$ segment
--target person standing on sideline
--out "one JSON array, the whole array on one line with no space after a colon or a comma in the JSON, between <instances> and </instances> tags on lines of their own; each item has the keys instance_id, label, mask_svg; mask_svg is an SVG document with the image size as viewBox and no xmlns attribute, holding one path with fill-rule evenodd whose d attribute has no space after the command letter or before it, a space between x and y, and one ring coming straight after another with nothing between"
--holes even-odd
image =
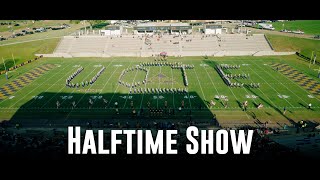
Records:
<instances>
[{"instance_id":1,"label":"person standing on sideline","mask_svg":"<svg viewBox=\"0 0 320 180\"><path fill-rule=\"evenodd\" d=\"M310 103L309 102L308 109L311 109L312 104Z\"/></svg>"},{"instance_id":2,"label":"person standing on sideline","mask_svg":"<svg viewBox=\"0 0 320 180\"><path fill-rule=\"evenodd\" d=\"M7 70L5 74L7 81L8 79L8 71Z\"/></svg>"},{"instance_id":3,"label":"person standing on sideline","mask_svg":"<svg viewBox=\"0 0 320 180\"><path fill-rule=\"evenodd\" d=\"M284 114L285 116L286 111L286 107L284 107L283 115Z\"/></svg>"}]
</instances>

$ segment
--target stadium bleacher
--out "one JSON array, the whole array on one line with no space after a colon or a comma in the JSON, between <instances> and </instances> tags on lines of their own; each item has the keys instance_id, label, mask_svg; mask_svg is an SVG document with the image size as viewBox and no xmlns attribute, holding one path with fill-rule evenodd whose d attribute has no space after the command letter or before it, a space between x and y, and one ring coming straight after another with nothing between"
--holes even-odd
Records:
<instances>
[{"instance_id":1,"label":"stadium bleacher","mask_svg":"<svg viewBox=\"0 0 320 180\"><path fill-rule=\"evenodd\" d=\"M272 52L272 49L263 34L256 34L249 36L242 34L223 34L218 36L214 35L181 35L183 36L164 35L160 37L155 35L148 38L136 35L127 35L111 37L105 36L66 36L63 38L54 52L54 54L70 54L73 56L77 56L77 54L97 54L101 56L107 55L112 56L125 56L129 55L140 56L150 56L164 51L172 55L181 55L185 56L192 55L202 55L206 54L211 55L220 52L229 52L232 54L252 54L261 51L268 51Z\"/></svg>"}]
</instances>

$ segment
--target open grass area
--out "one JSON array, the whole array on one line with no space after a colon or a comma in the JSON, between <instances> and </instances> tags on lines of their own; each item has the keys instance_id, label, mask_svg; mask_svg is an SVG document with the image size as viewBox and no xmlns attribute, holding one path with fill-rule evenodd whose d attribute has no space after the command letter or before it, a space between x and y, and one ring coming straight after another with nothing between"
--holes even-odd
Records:
<instances>
[{"instance_id":1,"label":"open grass area","mask_svg":"<svg viewBox=\"0 0 320 180\"><path fill-rule=\"evenodd\" d=\"M275 29L275 30L279 31L283 29L291 30L292 31L301 30L305 32L305 34L309 34L316 35L320 34L320 20L298 20L294 21L276 22L272 23ZM283 25L284 23L284 27Z\"/></svg>"},{"instance_id":2,"label":"open grass area","mask_svg":"<svg viewBox=\"0 0 320 180\"><path fill-rule=\"evenodd\" d=\"M33 29L31 28L36 28L52 26L59 26L65 23L66 24L70 24L70 21L68 20L43 20L39 21L27 20L14 20L16 21L8 20L0 20L0 22L10 22L13 24L9 25L0 25L0 32L11 31L9 30L17 31L22 30L28 28ZM15 24L19 24L19 26L14 26Z\"/></svg>"},{"instance_id":3,"label":"open grass area","mask_svg":"<svg viewBox=\"0 0 320 180\"><path fill-rule=\"evenodd\" d=\"M0 76L0 87L4 87L8 83L16 80L36 68L46 64L51 64L55 67L34 79L0 101L0 119L38 124L63 124L67 122L85 121L88 119L114 121L143 121L143 123L157 121L187 122L191 119L196 122L210 122L215 114L219 123L224 126L247 125L258 125L267 121L273 126L291 125L292 121L306 120L320 122L320 94L311 92L294 81L288 76L274 69L272 65L276 63L286 65L303 73L314 81L320 83L313 69L318 68L315 64L309 70L308 63L291 56L276 57L210 57L206 60L202 57L185 57L179 58L169 57L168 62L181 62L185 64L193 64L195 68L186 70L189 84L187 94L177 93L134 93L130 93L130 89L118 83L118 79L122 71L129 67L133 67L143 62L155 62L152 58L125 57L109 58L45 58L22 67L19 74L15 72L10 72L10 79L6 80L4 76ZM167 66L148 66L149 71L148 82L138 88L184 88L181 69L172 69ZM232 88L227 86L214 68L216 64L241 65L240 69L225 70L225 73L240 74L250 74L250 79L232 79L232 82L236 82L248 84L253 83L260 83L261 88L251 88L246 86L242 88ZM80 65L85 69L71 82L78 83L89 81L104 65L106 69L93 85L76 88L65 87L66 78L72 74ZM143 80L145 74L140 71L133 71L125 75L124 80L131 83ZM151 114L148 110L148 101L151 108L165 109L162 114ZM134 108L138 113L140 117L136 119L131 119L131 100ZM246 99L249 104L247 111L242 111L241 105ZM114 106L117 101L120 114L116 116ZM207 104L212 100L217 103L212 108ZM225 107L223 97L227 97L229 106ZM265 106L261 110L256 107L260 102ZM184 109L179 111L182 101L184 101ZM175 115L169 115L169 109L174 110ZM308 103L312 103L312 110L307 109ZM89 99L93 100L93 105L89 108ZM287 113L283 114L283 107L287 107ZM58 110L56 106L58 100L61 105ZM76 102L76 107L72 108L72 101ZM168 108L163 107L166 100ZM109 100L105 104L103 99ZM140 109L144 110L140 115Z\"/></svg>"},{"instance_id":4,"label":"open grass area","mask_svg":"<svg viewBox=\"0 0 320 180\"><path fill-rule=\"evenodd\" d=\"M21 43L25 42L38 40L41 39L48 39L52 38L61 37L67 35L69 35L82 27L86 26L80 23L78 24L70 24L71 28L69 28L58 30L49 30L46 32L31 34L23 36L19 36L15 38L11 38L7 40L3 41L0 41L0 46L5 45L17 43Z\"/></svg>"},{"instance_id":5,"label":"open grass area","mask_svg":"<svg viewBox=\"0 0 320 180\"><path fill-rule=\"evenodd\" d=\"M41 40L29 42L10 45L4 46L0 46L0 55L5 61L6 67L9 68L14 66L14 64L13 57L16 62L16 64L19 64L35 57L35 54L40 53L52 53L59 42L61 38L52 38L54 39ZM1 58L0 67L0 71L4 70L4 65L2 60Z\"/></svg>"},{"instance_id":6,"label":"open grass area","mask_svg":"<svg viewBox=\"0 0 320 180\"><path fill-rule=\"evenodd\" d=\"M275 50L276 51L295 51L299 52L308 57L312 57L311 56L312 51L315 51L317 53L317 57L320 57L320 42L319 40L315 40L302 38L291 37L278 35L266 34L267 37Z\"/></svg>"}]
</instances>

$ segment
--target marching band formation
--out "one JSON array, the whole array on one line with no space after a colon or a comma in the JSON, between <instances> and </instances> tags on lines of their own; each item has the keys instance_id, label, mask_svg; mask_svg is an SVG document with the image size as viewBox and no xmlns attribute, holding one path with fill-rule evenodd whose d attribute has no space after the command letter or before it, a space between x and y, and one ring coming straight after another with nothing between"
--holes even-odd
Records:
<instances>
[{"instance_id":1,"label":"marching band formation","mask_svg":"<svg viewBox=\"0 0 320 180\"><path fill-rule=\"evenodd\" d=\"M188 93L188 89L186 88L169 88L171 89L167 88L133 88L135 89L130 89L129 94L133 94L131 93L137 94L135 93L140 94L152 94L156 93L159 94L164 93L162 94L166 93L183 94Z\"/></svg>"},{"instance_id":2,"label":"marching band formation","mask_svg":"<svg viewBox=\"0 0 320 180\"><path fill-rule=\"evenodd\" d=\"M129 88L130 88L130 93L182 93L187 92L187 88L183 89L170 88L172 89L164 88L151 88L153 89L147 88L140 88L136 88L142 85L147 83L147 79L149 75L149 69L145 68L147 66L169 66L173 69L181 69L183 74L184 85L188 87L188 82L187 75L185 70L188 69L193 69L195 65L183 64L180 62L172 62L174 63L168 62L143 62L145 63L140 63L139 65L129 68L123 70L119 77L118 83ZM146 76L142 82L138 81L140 82L129 83L122 80L122 79L127 72L138 70L146 72ZM131 88L135 88L132 91Z\"/></svg>"},{"instance_id":3,"label":"marching band formation","mask_svg":"<svg viewBox=\"0 0 320 180\"><path fill-rule=\"evenodd\" d=\"M216 69L218 73L222 78L227 85L231 87L237 87L241 88L245 86L251 88L260 88L260 83L253 83L247 84L235 82L231 82L230 78L231 79L250 79L250 75L248 74L227 74L221 69L239 69L240 67L240 65L232 65L226 64L216 65Z\"/></svg>"},{"instance_id":4,"label":"marching band formation","mask_svg":"<svg viewBox=\"0 0 320 180\"><path fill-rule=\"evenodd\" d=\"M223 69L239 69L240 67L240 65L234 65L224 64L220 64L220 67Z\"/></svg>"},{"instance_id":5,"label":"marching band formation","mask_svg":"<svg viewBox=\"0 0 320 180\"><path fill-rule=\"evenodd\" d=\"M135 88L141 85L146 83L147 81L147 79L149 74L149 70L144 67L143 67L139 65L134 67L133 67L125 69L125 71L124 69L120 75L119 80L120 81L118 81L120 85L127 86L125 87L131 88ZM146 72L146 75L143 81L141 83L140 81L138 82L130 83L126 82L125 83L122 79L126 73L130 72L131 71L135 71L133 70L138 70Z\"/></svg>"},{"instance_id":6,"label":"marching band formation","mask_svg":"<svg viewBox=\"0 0 320 180\"><path fill-rule=\"evenodd\" d=\"M105 70L106 68L103 66L91 80L79 83L73 84L75 83L71 83L71 82L76 76L82 72L84 68L83 67L79 67L75 72L66 79L66 86L72 88L79 88L81 84L82 87L88 86L89 84L91 85L96 82L96 81Z\"/></svg>"}]
</instances>

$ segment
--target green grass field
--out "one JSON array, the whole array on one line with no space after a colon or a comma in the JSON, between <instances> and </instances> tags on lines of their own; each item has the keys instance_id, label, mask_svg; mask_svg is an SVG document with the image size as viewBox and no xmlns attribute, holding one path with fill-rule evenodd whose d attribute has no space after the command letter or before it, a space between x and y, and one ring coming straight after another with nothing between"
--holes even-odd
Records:
<instances>
[{"instance_id":1,"label":"green grass field","mask_svg":"<svg viewBox=\"0 0 320 180\"><path fill-rule=\"evenodd\" d=\"M13 57L17 65L18 64L19 64L35 57L35 54L40 53L48 53L48 54L52 53L59 42L61 38L56 38L52 39L42 40L30 42L18 44L9 45L5 46L0 46L1 58L3 58L5 62L7 68L13 67L14 65ZM0 71L5 70L4 65L2 59L1 60L0 67Z\"/></svg>"},{"instance_id":2,"label":"green grass field","mask_svg":"<svg viewBox=\"0 0 320 180\"><path fill-rule=\"evenodd\" d=\"M0 25L0 32L4 32L6 31L13 30L17 31L20 30L20 31L24 29L29 28L31 29L35 27L38 28L42 27L55 26L59 26L65 23L66 24L70 24L70 21L68 20L48 20L34 21L34 24L32 20L17 20L13 22L14 21L8 20L0 20L0 22L12 22L13 24L11 25ZM18 24L20 25L18 26L14 26L14 24ZM10 26L11 26L11 28L7 28Z\"/></svg>"},{"instance_id":3,"label":"green grass field","mask_svg":"<svg viewBox=\"0 0 320 180\"><path fill-rule=\"evenodd\" d=\"M275 50L276 51L294 51L299 52L308 57L312 57L311 56L312 51L316 51L314 52L317 53L318 58L320 54L319 48L320 50L320 42L319 40L315 40L302 38L293 37L283 36L278 35L266 34L267 37Z\"/></svg>"},{"instance_id":4,"label":"green grass field","mask_svg":"<svg viewBox=\"0 0 320 180\"><path fill-rule=\"evenodd\" d=\"M306 120L320 122L320 98L319 93L313 94L287 76L275 70L270 66L274 63L286 64L319 83L315 69L320 68L314 64L309 70L307 63L294 56L279 57L210 57L206 60L202 57L187 57L179 58L169 57L168 62L181 62L185 64L193 64L196 68L186 70L189 82L188 94L173 94L169 93L161 94L130 94L128 88L119 84L118 79L123 69L134 66L142 62L154 62L152 58L123 57L113 58L45 58L25 66L9 74L9 81L2 75L0 79L0 87L20 77L43 64L54 64L55 68L45 73L11 95L0 101L0 119L40 124L59 123L93 120L107 120L116 119L124 122L131 119L131 100L135 110L144 109L143 121L151 121L156 120L186 122L190 117L197 122L210 122L214 113L222 126L249 125L255 125L269 121L269 124L276 126L285 124L290 125L292 121ZM143 88L184 88L181 70L164 67L151 67L147 85L140 86ZM250 73L250 79L238 79L239 83L260 83L262 88L230 88L225 84L214 68L215 64L224 64L241 65L240 69L225 71L229 73L237 74ZM65 86L65 80L70 75L81 65L84 69L72 82L79 83L90 79L101 69L100 65L105 66L106 70L93 85L79 88L69 88ZM168 107L175 109L175 115L151 116L147 110L148 100L153 108L164 108L164 102L168 101ZM124 81L131 82L142 81L145 75L142 71L134 71L129 73L124 77ZM242 111L240 104L246 100L250 103L247 112ZM228 108L224 107L221 96L228 96ZM114 104L117 100L119 104L120 115L115 114ZM177 111L183 99L185 107L181 112ZM90 110L88 102L89 97L95 102ZM214 107L209 107L207 103L213 100L217 103ZM258 103L265 105L262 109L255 108ZM73 100L77 104L76 109L71 109ZM306 108L308 103L312 103L312 111ZM61 105L60 109L55 108L57 100ZM281 114L285 106L288 110L286 114ZM103 98L108 99L108 104L104 104ZM312 98L307 96L312 94Z\"/></svg>"},{"instance_id":5,"label":"green grass field","mask_svg":"<svg viewBox=\"0 0 320 180\"><path fill-rule=\"evenodd\" d=\"M0 41L0 46L3 45L7 45L17 43L22 43L26 42L39 40L44 39L48 39L60 37L64 36L69 35L82 27L86 26L88 24L84 25L80 23L81 24L70 24L71 28L68 28L60 30L49 30L46 32L38 33L22 36L17 37L15 38L11 38L7 40L3 41ZM1 32L0 34L1 36Z\"/></svg>"},{"instance_id":6,"label":"green grass field","mask_svg":"<svg viewBox=\"0 0 320 180\"><path fill-rule=\"evenodd\" d=\"M285 29L294 31L297 30L301 30L305 32L305 34L309 34L316 35L320 34L320 20L298 20L294 21L276 22L272 23L275 29L275 30L279 31L283 29L283 26L284 28ZM284 23L284 26L283 25Z\"/></svg>"}]
</instances>

